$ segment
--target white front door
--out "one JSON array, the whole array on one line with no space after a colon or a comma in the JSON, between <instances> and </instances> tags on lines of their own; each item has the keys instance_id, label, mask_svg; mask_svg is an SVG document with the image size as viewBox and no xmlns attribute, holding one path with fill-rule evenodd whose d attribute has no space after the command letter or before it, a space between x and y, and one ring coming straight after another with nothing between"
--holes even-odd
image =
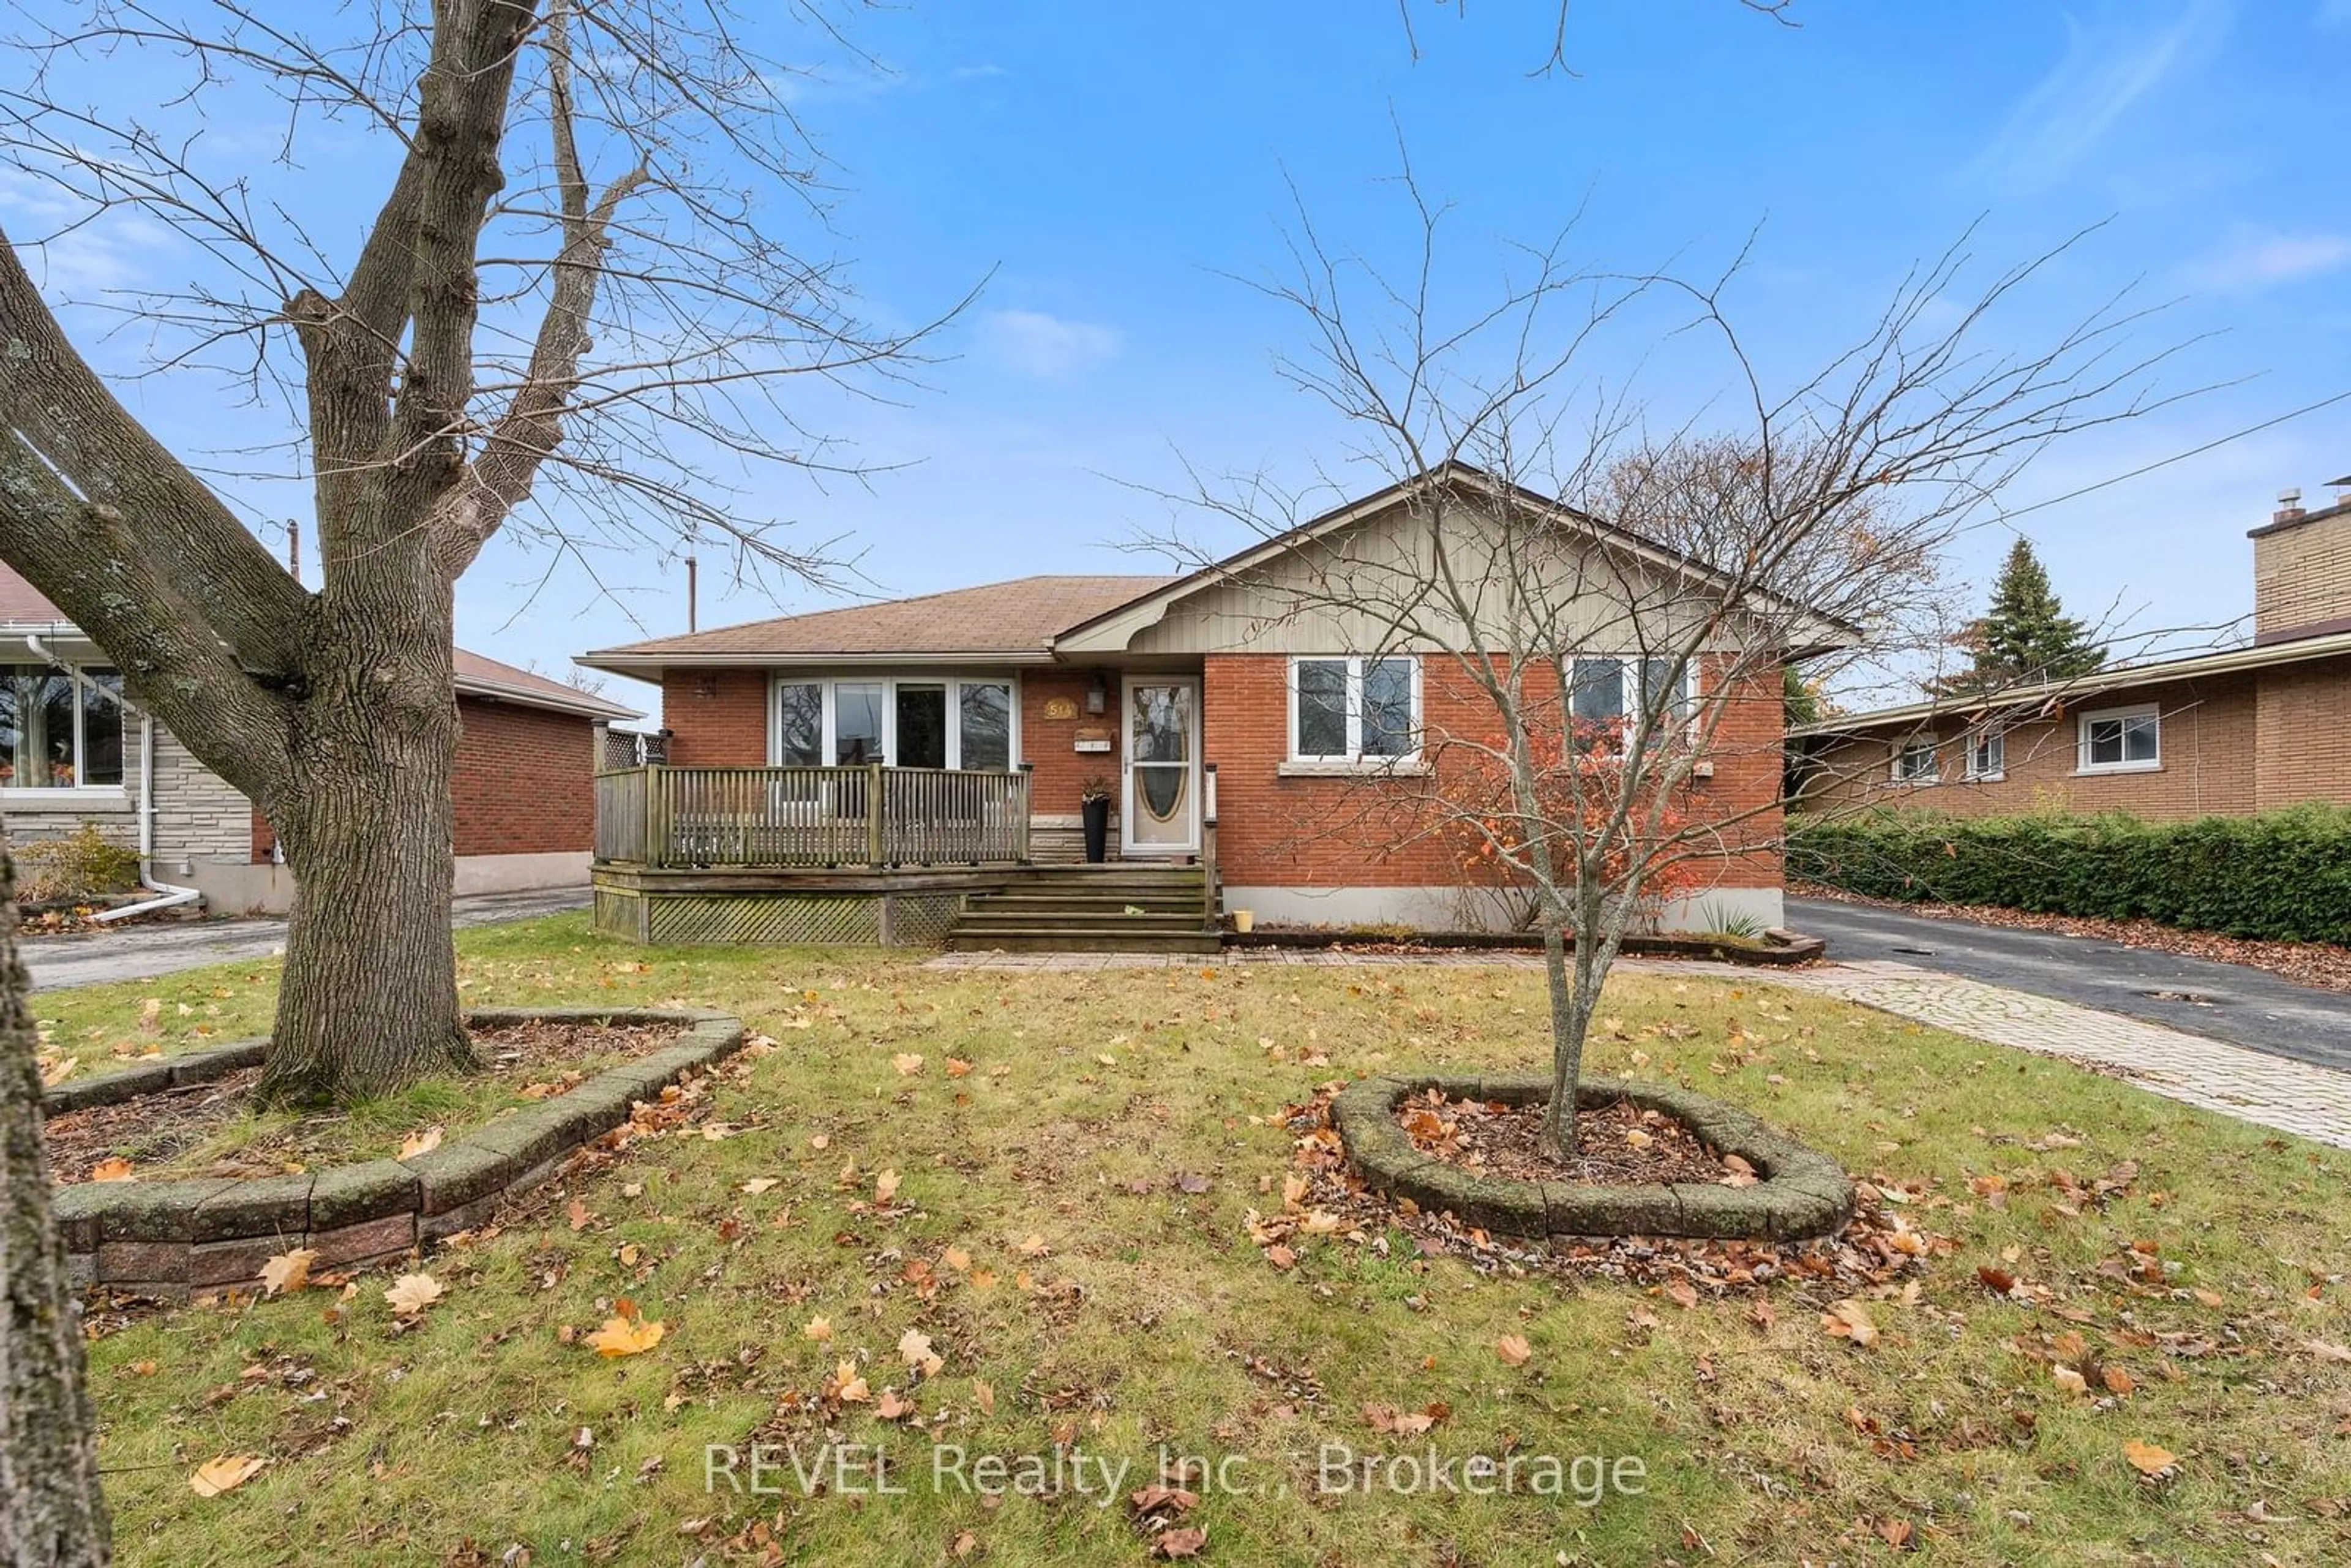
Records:
<instances>
[{"instance_id":1,"label":"white front door","mask_svg":"<svg viewBox=\"0 0 2351 1568\"><path fill-rule=\"evenodd\" d=\"M1195 854L1199 851L1198 681L1190 677L1129 677L1123 682L1123 789L1121 853L1127 858L1167 857Z\"/></svg>"}]
</instances>

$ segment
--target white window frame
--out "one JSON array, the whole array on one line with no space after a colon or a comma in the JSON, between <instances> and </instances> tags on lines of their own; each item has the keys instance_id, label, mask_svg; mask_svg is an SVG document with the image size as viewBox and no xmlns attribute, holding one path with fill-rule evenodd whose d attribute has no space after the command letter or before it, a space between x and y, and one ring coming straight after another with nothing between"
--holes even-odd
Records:
<instances>
[{"instance_id":1,"label":"white window frame","mask_svg":"<svg viewBox=\"0 0 2351 1568\"><path fill-rule=\"evenodd\" d=\"M1888 773L1892 783L1904 787L1924 787L1941 782L1940 755L1941 742L1938 736L1896 741ZM1927 762L1923 771L1905 771L1905 761L1910 757L1923 751Z\"/></svg>"},{"instance_id":2,"label":"white window frame","mask_svg":"<svg viewBox=\"0 0 2351 1568\"><path fill-rule=\"evenodd\" d=\"M1424 676L1422 661L1416 655L1399 653L1363 655L1333 653L1291 654L1286 671L1287 704L1284 768L1300 771L1383 771L1416 770L1422 764L1421 737L1425 734ZM1411 719L1413 746L1401 753L1364 755L1362 749L1365 665L1392 660L1407 662L1411 669ZM1307 754L1299 752L1300 668L1305 663L1344 664L1343 690L1346 751L1343 754Z\"/></svg>"},{"instance_id":3,"label":"white window frame","mask_svg":"<svg viewBox=\"0 0 2351 1568\"><path fill-rule=\"evenodd\" d=\"M116 783L37 786L0 785L0 803L26 808L47 806L56 810L80 806L101 810L122 805L129 800L129 780L133 764L131 742L130 701L126 691L113 693L122 736L121 754L125 778ZM50 664L49 670L68 675L72 692L72 737L74 765L78 776L83 769L88 753L87 690L94 682L90 670L105 670L120 674L111 664ZM8 667L29 666L37 661L22 658L3 661Z\"/></svg>"},{"instance_id":4,"label":"white window frame","mask_svg":"<svg viewBox=\"0 0 2351 1568\"><path fill-rule=\"evenodd\" d=\"M1649 662L1671 662L1675 655L1656 653L1614 653L1602 650L1589 650L1572 654L1562 661L1562 700L1570 725L1579 722L1573 709L1573 695L1577 688L1576 666L1584 660L1617 662L1633 684L1624 695L1627 706L1639 702L1641 679L1638 666ZM1687 738L1695 743L1700 732L1701 719L1698 674L1699 659L1694 656L1681 662L1678 691L1675 699L1684 714ZM1616 716L1630 724L1635 716L1630 711Z\"/></svg>"},{"instance_id":5,"label":"white window frame","mask_svg":"<svg viewBox=\"0 0 2351 1568\"><path fill-rule=\"evenodd\" d=\"M2005 730L1988 727L1963 737L1966 751L1963 762L1963 777L1969 782L1997 782L2005 779ZM1987 747L1997 752L1991 767L1980 766Z\"/></svg>"},{"instance_id":6,"label":"white window frame","mask_svg":"<svg viewBox=\"0 0 2351 1568\"><path fill-rule=\"evenodd\" d=\"M2077 748L2075 774L2096 775L2159 771L2162 768L2161 710L2158 704L2145 704L2090 711L2077 715ZM2098 763L2091 760L2091 735L2093 725L2104 721L2125 721L2142 718L2152 721L2156 753L2152 758Z\"/></svg>"},{"instance_id":7,"label":"white window frame","mask_svg":"<svg viewBox=\"0 0 2351 1568\"><path fill-rule=\"evenodd\" d=\"M897 687L904 685L946 687L947 709L946 768L956 770L962 768L960 713L964 685L995 685L1008 688L1007 771L1019 771L1023 759L1021 730L1021 685L1017 674L988 674L909 673L841 674L778 671L771 673L767 702L767 754L769 766L782 766L781 687L811 684L820 687L821 712L819 766L837 767L836 687L841 684L883 686L882 752L891 767L897 767Z\"/></svg>"}]
</instances>

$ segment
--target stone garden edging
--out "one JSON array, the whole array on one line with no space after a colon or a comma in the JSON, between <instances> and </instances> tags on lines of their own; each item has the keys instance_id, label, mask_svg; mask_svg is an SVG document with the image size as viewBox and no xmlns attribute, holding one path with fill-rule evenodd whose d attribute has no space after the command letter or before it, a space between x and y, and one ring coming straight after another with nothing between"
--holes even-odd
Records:
<instances>
[{"instance_id":1,"label":"stone garden edging","mask_svg":"<svg viewBox=\"0 0 2351 1568\"><path fill-rule=\"evenodd\" d=\"M1395 1108L1407 1097L1434 1088L1450 1098L1522 1105L1548 1102L1552 1085L1548 1072L1397 1075L1363 1080L1337 1095L1331 1113L1350 1156L1372 1189L1501 1236L1552 1239L1629 1236L1786 1240L1827 1234L1849 1219L1855 1201L1853 1185L1839 1166L1738 1108L1676 1085L1588 1077L1579 1086L1579 1106L1593 1107L1624 1101L1675 1117L1717 1153L1741 1156L1762 1179L1746 1187L1690 1183L1604 1186L1483 1176L1421 1152L1396 1120Z\"/></svg>"},{"instance_id":2,"label":"stone garden edging","mask_svg":"<svg viewBox=\"0 0 2351 1568\"><path fill-rule=\"evenodd\" d=\"M488 1219L502 1200L547 1180L570 1154L628 1120L636 1102L653 1100L681 1075L725 1059L744 1043L744 1027L735 1016L701 1009L475 1009L467 1021L482 1029L534 1021L681 1026L680 1042L605 1070L568 1091L507 1113L413 1157L381 1159L283 1176L73 1184L53 1193L53 1210L67 1249L70 1281L77 1291L99 1284L137 1293L173 1296L256 1281L268 1258L299 1247L315 1249L317 1269L349 1269L385 1261ZM55 1086L44 1095L47 1114L111 1103L183 1084L208 1082L260 1061L263 1041L246 1041Z\"/></svg>"}]
</instances>

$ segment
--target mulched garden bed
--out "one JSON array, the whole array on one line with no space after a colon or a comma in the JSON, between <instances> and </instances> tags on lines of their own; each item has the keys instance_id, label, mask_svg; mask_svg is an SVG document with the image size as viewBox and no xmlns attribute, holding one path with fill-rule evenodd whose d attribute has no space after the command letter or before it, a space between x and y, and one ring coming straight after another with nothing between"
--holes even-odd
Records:
<instances>
[{"instance_id":1,"label":"mulched garden bed","mask_svg":"<svg viewBox=\"0 0 2351 1568\"><path fill-rule=\"evenodd\" d=\"M51 1116L45 1126L54 1179L68 1184L111 1177L93 1174L127 1159L129 1177L265 1176L393 1155L408 1134L423 1134L434 1117L408 1129L355 1129L352 1111L329 1110L293 1115L208 1161L198 1154L230 1124L256 1113L248 1099L261 1070L248 1067L214 1081ZM465 1119L484 1121L507 1106L538 1101L571 1089L596 1071L664 1048L682 1038L675 1024L602 1025L532 1021L476 1030L471 1038L486 1068L479 1077L444 1080L452 1094L476 1098L476 1113Z\"/></svg>"},{"instance_id":2,"label":"mulched garden bed","mask_svg":"<svg viewBox=\"0 0 2351 1568\"><path fill-rule=\"evenodd\" d=\"M2254 967L2307 986L2351 994L2351 947L2327 944L2248 939L2174 926L2148 919L2122 919L2037 913L2005 907L1886 900L1865 897L1821 884L1791 882L1787 891L1792 895L1892 909L1935 919L1959 920L1989 925L2112 941L2121 946Z\"/></svg>"},{"instance_id":3,"label":"mulched garden bed","mask_svg":"<svg viewBox=\"0 0 2351 1568\"><path fill-rule=\"evenodd\" d=\"M1857 1207L1834 1236L1782 1241L1640 1237L1583 1239L1564 1247L1517 1241L1386 1197L1368 1188L1348 1157L1332 1121L1332 1103L1343 1082L1322 1084L1308 1102L1285 1106L1275 1120L1292 1136L1292 1178L1280 1212L1247 1217L1249 1238L1278 1270L1296 1266L1290 1243L1301 1235L1329 1235L1342 1244L1389 1256L1388 1236L1400 1233L1419 1260L1450 1257L1488 1277L1597 1279L1631 1284L1657 1298L1658 1306L1694 1307L1703 1299L1760 1294L1776 1281L1794 1281L1811 1304L1825 1312L1839 1297L1873 1299L1913 1291L1933 1263L1957 1250L1955 1240L1908 1220L1898 1207L1915 1204L1920 1195L1882 1176L1857 1183ZM1641 1303L1626 1314L1637 1332L1658 1328L1657 1315ZM1777 1309L1760 1298L1748 1310L1758 1328L1768 1327Z\"/></svg>"},{"instance_id":4,"label":"mulched garden bed","mask_svg":"<svg viewBox=\"0 0 2351 1568\"><path fill-rule=\"evenodd\" d=\"M1568 1181L1594 1186L1691 1183L1753 1184L1754 1172L1713 1153L1677 1119L1625 1101L1577 1112L1577 1156L1563 1166L1542 1155L1538 1147L1546 1108L1539 1103L1521 1107L1449 1099L1432 1090L1397 1106L1396 1120L1420 1151L1480 1175L1529 1181Z\"/></svg>"}]
</instances>

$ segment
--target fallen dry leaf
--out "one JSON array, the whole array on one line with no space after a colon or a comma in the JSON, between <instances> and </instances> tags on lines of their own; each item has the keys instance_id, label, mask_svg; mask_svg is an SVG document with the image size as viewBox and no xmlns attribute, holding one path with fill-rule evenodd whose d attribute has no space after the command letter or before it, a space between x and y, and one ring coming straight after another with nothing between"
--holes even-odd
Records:
<instances>
[{"instance_id":1,"label":"fallen dry leaf","mask_svg":"<svg viewBox=\"0 0 2351 1568\"><path fill-rule=\"evenodd\" d=\"M309 1269L319 1255L315 1249L298 1248L266 1260L260 1272L266 1294L273 1296L304 1288L308 1281Z\"/></svg>"},{"instance_id":2,"label":"fallen dry leaf","mask_svg":"<svg viewBox=\"0 0 2351 1568\"><path fill-rule=\"evenodd\" d=\"M802 1329L803 1337L811 1341L823 1342L832 1339L834 1331L827 1317L818 1316L811 1318Z\"/></svg>"},{"instance_id":3,"label":"fallen dry leaf","mask_svg":"<svg viewBox=\"0 0 2351 1568\"><path fill-rule=\"evenodd\" d=\"M190 1477L189 1486L200 1496L210 1498L235 1490L260 1471L267 1462L265 1458L244 1455L216 1457L202 1465Z\"/></svg>"},{"instance_id":4,"label":"fallen dry leaf","mask_svg":"<svg viewBox=\"0 0 2351 1568\"><path fill-rule=\"evenodd\" d=\"M778 1178L756 1177L746 1180L742 1185L740 1190L747 1195L756 1196L765 1193L778 1185Z\"/></svg>"},{"instance_id":5,"label":"fallen dry leaf","mask_svg":"<svg viewBox=\"0 0 2351 1568\"><path fill-rule=\"evenodd\" d=\"M834 1377L836 1397L842 1403L862 1403L870 1400L871 1395L866 1379L859 1374L853 1361L842 1360L838 1364Z\"/></svg>"},{"instance_id":6,"label":"fallen dry leaf","mask_svg":"<svg viewBox=\"0 0 2351 1568\"><path fill-rule=\"evenodd\" d=\"M943 1367L943 1359L935 1351L930 1337L917 1330L908 1329L897 1344L900 1354L909 1366L921 1368L925 1376L936 1376Z\"/></svg>"},{"instance_id":7,"label":"fallen dry leaf","mask_svg":"<svg viewBox=\"0 0 2351 1568\"><path fill-rule=\"evenodd\" d=\"M398 1157L402 1159L413 1158L432 1151L440 1145L444 1134L443 1126L436 1124L405 1137L402 1142Z\"/></svg>"},{"instance_id":8,"label":"fallen dry leaf","mask_svg":"<svg viewBox=\"0 0 2351 1568\"><path fill-rule=\"evenodd\" d=\"M1529 1342L1522 1336L1512 1334L1502 1336L1497 1343L1497 1353L1506 1364L1515 1367L1525 1365L1531 1358L1532 1352Z\"/></svg>"},{"instance_id":9,"label":"fallen dry leaf","mask_svg":"<svg viewBox=\"0 0 2351 1568\"><path fill-rule=\"evenodd\" d=\"M118 1156L100 1161L90 1169L88 1180L99 1183L127 1181L132 1179L133 1167L131 1161Z\"/></svg>"},{"instance_id":10,"label":"fallen dry leaf","mask_svg":"<svg viewBox=\"0 0 2351 1568\"><path fill-rule=\"evenodd\" d=\"M884 1204L891 1203L894 1199L900 1182L898 1173L893 1169L885 1169L877 1175L874 1185L876 1201Z\"/></svg>"},{"instance_id":11,"label":"fallen dry leaf","mask_svg":"<svg viewBox=\"0 0 2351 1568\"><path fill-rule=\"evenodd\" d=\"M666 1325L660 1320L644 1320L632 1313L612 1315L601 1329L586 1336L585 1343L596 1350L601 1357L614 1358L636 1355L650 1350L664 1338Z\"/></svg>"},{"instance_id":12,"label":"fallen dry leaf","mask_svg":"<svg viewBox=\"0 0 2351 1568\"><path fill-rule=\"evenodd\" d=\"M992 1385L984 1380L975 1379L973 1383L973 1394L975 1404L984 1415L993 1416L996 1409L996 1398Z\"/></svg>"},{"instance_id":13,"label":"fallen dry leaf","mask_svg":"<svg viewBox=\"0 0 2351 1568\"><path fill-rule=\"evenodd\" d=\"M1857 1300L1846 1298L1833 1304L1829 1311L1822 1315L1822 1327L1832 1336L1848 1338L1853 1343L1865 1347L1874 1343L1878 1332L1865 1307Z\"/></svg>"},{"instance_id":14,"label":"fallen dry leaf","mask_svg":"<svg viewBox=\"0 0 2351 1568\"><path fill-rule=\"evenodd\" d=\"M920 1073L925 1063L925 1057L918 1053L901 1052L894 1055L892 1060L893 1066L901 1075L913 1075Z\"/></svg>"},{"instance_id":15,"label":"fallen dry leaf","mask_svg":"<svg viewBox=\"0 0 2351 1568\"><path fill-rule=\"evenodd\" d=\"M2163 1448L2137 1439L2131 1439L2123 1446L2124 1456L2130 1464L2143 1474L2151 1477L2159 1475L2176 1463L2177 1456Z\"/></svg>"},{"instance_id":16,"label":"fallen dry leaf","mask_svg":"<svg viewBox=\"0 0 2351 1568\"><path fill-rule=\"evenodd\" d=\"M383 1296L397 1315L405 1317L418 1313L443 1297L444 1288L427 1273L401 1275Z\"/></svg>"},{"instance_id":17,"label":"fallen dry leaf","mask_svg":"<svg viewBox=\"0 0 2351 1568\"><path fill-rule=\"evenodd\" d=\"M1197 1556L1204 1550L1207 1538L1207 1529L1200 1527L1184 1527L1163 1531L1154 1538L1151 1550L1153 1556L1165 1559L1189 1558Z\"/></svg>"}]
</instances>

